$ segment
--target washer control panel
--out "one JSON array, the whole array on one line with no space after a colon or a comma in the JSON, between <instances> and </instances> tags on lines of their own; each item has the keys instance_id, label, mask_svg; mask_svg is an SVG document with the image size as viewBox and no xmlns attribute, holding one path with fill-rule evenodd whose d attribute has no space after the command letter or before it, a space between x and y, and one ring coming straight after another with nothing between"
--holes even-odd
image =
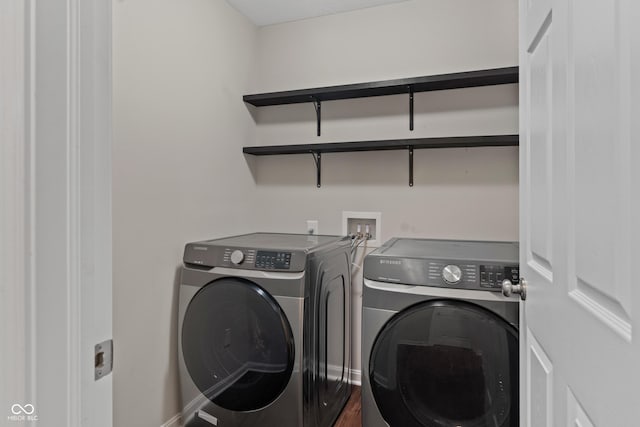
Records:
<instances>
[{"instance_id":1,"label":"washer control panel","mask_svg":"<svg viewBox=\"0 0 640 427\"><path fill-rule=\"evenodd\" d=\"M238 247L211 246L199 243L188 243L185 250L185 264L200 268L210 268L215 267L234 268L248 270L258 270L278 272L304 272L307 256L303 250L276 250L256 248Z\"/></svg>"},{"instance_id":2,"label":"washer control panel","mask_svg":"<svg viewBox=\"0 0 640 427\"><path fill-rule=\"evenodd\" d=\"M232 236L226 238L187 243L184 250L183 261L186 268L201 270L219 269L220 274L228 274L224 269L250 270L261 271L268 273L263 275L248 275L252 277L262 277L269 280L276 280L283 277L301 276L297 273L304 273L308 268L308 263L317 256L324 256L323 254L334 254L330 251L348 250L350 239L346 236L342 237L338 236L297 234L275 233L251 233L246 235ZM277 273L287 273L282 277Z\"/></svg>"},{"instance_id":3,"label":"washer control panel","mask_svg":"<svg viewBox=\"0 0 640 427\"><path fill-rule=\"evenodd\" d=\"M290 269L291 263L291 252L260 251L257 251L256 260L256 268L267 269L286 270Z\"/></svg>"},{"instance_id":4,"label":"washer control panel","mask_svg":"<svg viewBox=\"0 0 640 427\"><path fill-rule=\"evenodd\" d=\"M223 265L230 264L234 266L243 266L243 268L251 268L265 270L291 270L292 252L258 250L254 249L245 249L225 248L223 258Z\"/></svg>"},{"instance_id":5,"label":"washer control panel","mask_svg":"<svg viewBox=\"0 0 640 427\"><path fill-rule=\"evenodd\" d=\"M282 251L266 250L255 248L241 248L225 247L222 252L222 258L218 262L214 262L214 265L236 268L255 270L282 271L300 271L304 266L305 258L298 253L291 251Z\"/></svg>"},{"instance_id":6,"label":"washer control panel","mask_svg":"<svg viewBox=\"0 0 640 427\"><path fill-rule=\"evenodd\" d=\"M452 288L500 291L503 279L510 279L514 285L519 282L519 268L517 264L480 262L476 263L459 260L425 260L405 258L401 259L381 258L375 259L378 265L368 265L369 272L373 271L376 276L370 278L377 280L396 283Z\"/></svg>"},{"instance_id":7,"label":"washer control panel","mask_svg":"<svg viewBox=\"0 0 640 427\"><path fill-rule=\"evenodd\" d=\"M401 238L392 238L364 258L363 277L370 280L414 286L424 286L457 289L501 292L502 281L509 279L514 284L519 283L519 243L513 242L456 240Z\"/></svg>"}]
</instances>

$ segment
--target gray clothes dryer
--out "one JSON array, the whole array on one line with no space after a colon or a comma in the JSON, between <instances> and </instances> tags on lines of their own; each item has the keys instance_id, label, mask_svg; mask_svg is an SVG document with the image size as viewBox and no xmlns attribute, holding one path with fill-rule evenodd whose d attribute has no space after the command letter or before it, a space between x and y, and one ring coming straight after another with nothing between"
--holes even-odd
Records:
<instances>
[{"instance_id":1,"label":"gray clothes dryer","mask_svg":"<svg viewBox=\"0 0 640 427\"><path fill-rule=\"evenodd\" d=\"M362 331L362 411L364 427L517 427L519 418L519 348L518 337L519 299L505 297L500 293L501 283L505 278L518 282L518 243L395 238L389 241L365 258L364 271Z\"/></svg>"},{"instance_id":2,"label":"gray clothes dryer","mask_svg":"<svg viewBox=\"0 0 640 427\"><path fill-rule=\"evenodd\" d=\"M184 425L189 426L250 426L317 427L332 426L350 395L351 385L349 380L351 339L350 239L344 237L265 233L255 233L246 235L186 244L179 296L178 337L179 349L178 353Z\"/></svg>"}]
</instances>

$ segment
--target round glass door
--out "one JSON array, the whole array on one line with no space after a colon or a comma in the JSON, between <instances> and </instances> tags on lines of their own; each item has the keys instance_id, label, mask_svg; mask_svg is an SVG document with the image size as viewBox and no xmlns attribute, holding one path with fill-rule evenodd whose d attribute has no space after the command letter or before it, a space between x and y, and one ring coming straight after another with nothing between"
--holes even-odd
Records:
<instances>
[{"instance_id":1,"label":"round glass door","mask_svg":"<svg viewBox=\"0 0 640 427\"><path fill-rule=\"evenodd\" d=\"M182 350L185 363L191 378L201 392L214 403L224 408L235 411L250 411L265 407L276 399L286 387L293 369L295 348L291 328L280 306L268 293L254 283L236 278L224 278L212 282L202 288L193 298L187 307L182 328Z\"/></svg>"},{"instance_id":2,"label":"round glass door","mask_svg":"<svg viewBox=\"0 0 640 427\"><path fill-rule=\"evenodd\" d=\"M497 315L475 304L451 300L438 300L417 304L395 315L381 330L372 349L369 368L369 378L376 403L383 417L391 427L516 427L518 423L518 364L518 330Z\"/></svg>"}]
</instances>

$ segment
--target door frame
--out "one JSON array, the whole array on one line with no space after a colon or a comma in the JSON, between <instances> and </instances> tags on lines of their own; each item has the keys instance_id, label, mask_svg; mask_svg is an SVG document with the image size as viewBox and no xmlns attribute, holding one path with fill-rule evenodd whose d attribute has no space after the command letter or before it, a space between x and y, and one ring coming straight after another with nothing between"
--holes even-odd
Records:
<instances>
[{"instance_id":1,"label":"door frame","mask_svg":"<svg viewBox=\"0 0 640 427\"><path fill-rule=\"evenodd\" d=\"M27 77L25 73L26 47L25 18L26 8L22 0L8 0L0 2L0 193L0 275L0 366L0 418L11 414L8 407L14 403L24 404L28 401L26 392L27 376L32 360L25 358L29 325L26 313L27 302L31 287L31 281L27 279L29 268L26 257L27 231L29 220L26 205L28 198L26 181L25 142L27 138L26 101L26 91Z\"/></svg>"},{"instance_id":2,"label":"door frame","mask_svg":"<svg viewBox=\"0 0 640 427\"><path fill-rule=\"evenodd\" d=\"M1 329L0 354L7 355L1 360L0 417L11 416L11 404L32 405L35 409L25 424L112 426L112 376L94 380L94 344L112 337L111 223L111 0L3 0L0 5L0 89L3 115L0 124L2 144L0 197L4 202L0 211L2 295L0 320L6 327Z\"/></svg>"}]
</instances>

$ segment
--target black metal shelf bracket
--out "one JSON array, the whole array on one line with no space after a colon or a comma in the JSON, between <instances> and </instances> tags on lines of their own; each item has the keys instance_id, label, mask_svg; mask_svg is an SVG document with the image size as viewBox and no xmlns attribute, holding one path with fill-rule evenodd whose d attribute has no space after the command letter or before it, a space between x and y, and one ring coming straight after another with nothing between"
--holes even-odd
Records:
<instances>
[{"instance_id":1,"label":"black metal shelf bracket","mask_svg":"<svg viewBox=\"0 0 640 427\"><path fill-rule=\"evenodd\" d=\"M321 136L321 101L315 98L314 103L314 107L316 112L317 126L317 136Z\"/></svg>"},{"instance_id":2,"label":"black metal shelf bracket","mask_svg":"<svg viewBox=\"0 0 640 427\"><path fill-rule=\"evenodd\" d=\"M320 188L321 186L321 152L311 152L312 155L314 159L314 161L316 165L317 175L316 174L317 182L317 187Z\"/></svg>"},{"instance_id":3,"label":"black metal shelf bracket","mask_svg":"<svg viewBox=\"0 0 640 427\"><path fill-rule=\"evenodd\" d=\"M409 160L409 186L413 188L414 183L413 160L413 150L414 150L412 146L408 146Z\"/></svg>"},{"instance_id":4,"label":"black metal shelf bracket","mask_svg":"<svg viewBox=\"0 0 640 427\"><path fill-rule=\"evenodd\" d=\"M412 131L414 130L414 91L412 86L408 86L409 94L409 130Z\"/></svg>"}]
</instances>

